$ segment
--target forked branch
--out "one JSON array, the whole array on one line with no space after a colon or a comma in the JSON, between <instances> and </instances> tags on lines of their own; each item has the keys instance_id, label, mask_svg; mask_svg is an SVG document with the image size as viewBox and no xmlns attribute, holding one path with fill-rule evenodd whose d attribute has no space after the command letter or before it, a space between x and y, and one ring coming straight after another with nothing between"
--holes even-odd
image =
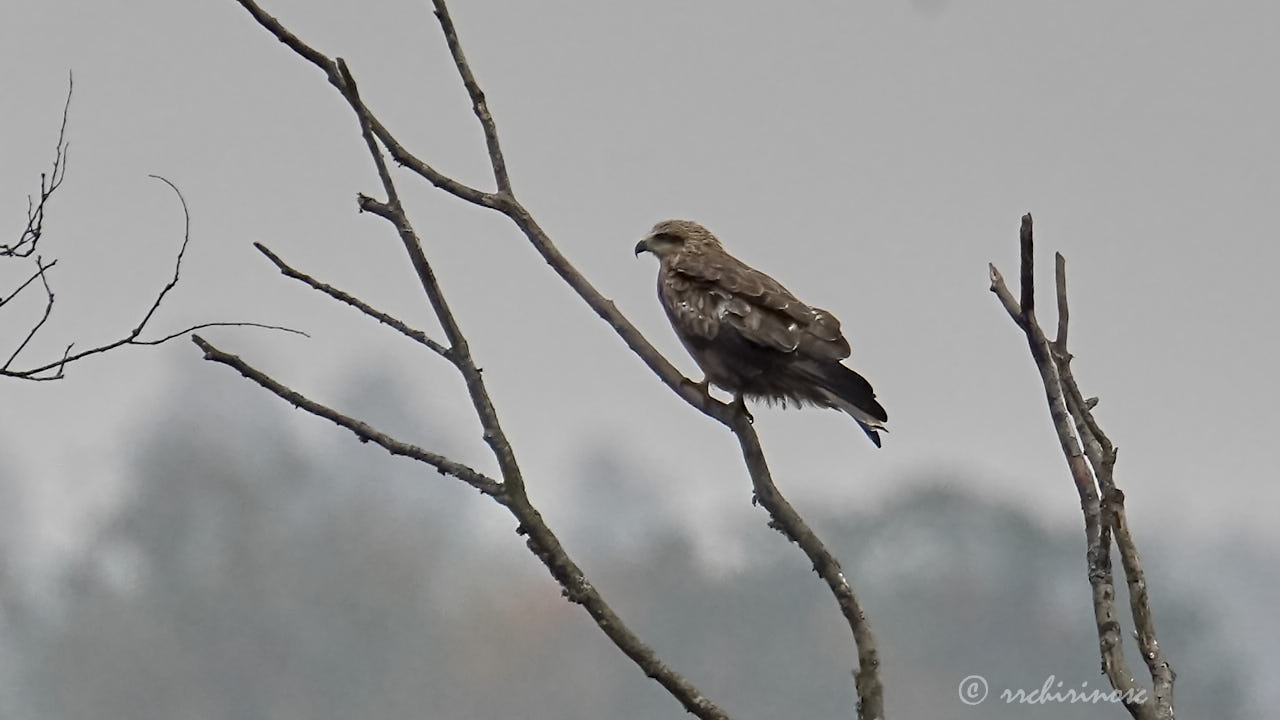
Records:
<instances>
[{"instance_id":1,"label":"forked branch","mask_svg":"<svg viewBox=\"0 0 1280 720\"><path fill-rule=\"evenodd\" d=\"M44 222L48 204L65 179L69 154L69 145L66 136L70 105L74 88L73 77L69 72L68 79L68 87L51 169L48 173L40 173L40 189L36 196L28 196L28 208L26 224L17 241L12 244L0 243L0 257L29 257L35 252L44 232Z\"/></svg>"},{"instance_id":2,"label":"forked branch","mask_svg":"<svg viewBox=\"0 0 1280 720\"><path fill-rule=\"evenodd\" d=\"M15 362L49 319L54 309L55 296L48 279L48 272L57 261L45 263L38 255L35 260L37 268L34 274L0 303L1 308L37 278L41 281L46 296L42 314L0 367L0 376L35 381L61 380L68 365L88 357L105 353L126 346L150 346L159 345L201 329L213 327L256 327L303 335L301 331L284 327L253 322L209 322L196 324L152 339L142 337L166 297L178 285L183 260L190 240L190 216L186 201L178 187L164 177L151 175L166 184L177 196L182 208L184 220L183 239L176 257L172 276L160 290L140 320L129 332L115 340L73 353L74 344L68 344L57 360L41 362L26 368L15 367ZM33 248L39 237L38 232L26 247Z\"/></svg>"},{"instance_id":3,"label":"forked branch","mask_svg":"<svg viewBox=\"0 0 1280 720\"><path fill-rule=\"evenodd\" d=\"M1039 325L1034 310L1033 218L1023 215L1020 236L1020 301L1014 298L994 264L989 266L991 288L1015 323L1023 330L1041 379L1051 418L1082 505L1087 545L1087 565L1103 672L1132 716L1141 720L1173 720L1173 687L1175 675L1158 644L1142 563L1124 513L1124 495L1114 484L1115 447L1101 429L1092 412L1097 400L1084 398L1070 369L1072 357L1067 348L1069 313L1066 288L1065 260L1060 253L1055 256L1055 283L1058 323L1055 339L1050 343ZM1153 684L1150 690L1135 678L1125 658L1121 628L1115 607L1115 592L1111 553L1112 538L1118 547L1130 597L1130 614L1137 631L1138 644Z\"/></svg>"}]
</instances>

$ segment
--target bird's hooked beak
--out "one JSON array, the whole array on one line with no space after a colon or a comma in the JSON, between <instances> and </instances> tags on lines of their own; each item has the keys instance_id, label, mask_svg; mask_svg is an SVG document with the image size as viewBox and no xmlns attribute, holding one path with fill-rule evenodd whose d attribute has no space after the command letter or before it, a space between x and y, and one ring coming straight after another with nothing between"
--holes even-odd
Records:
<instances>
[{"instance_id":1,"label":"bird's hooked beak","mask_svg":"<svg viewBox=\"0 0 1280 720\"><path fill-rule=\"evenodd\" d=\"M637 257L643 252L652 252L652 249L649 243L653 236L647 236L637 243L634 249L635 254Z\"/></svg>"}]
</instances>

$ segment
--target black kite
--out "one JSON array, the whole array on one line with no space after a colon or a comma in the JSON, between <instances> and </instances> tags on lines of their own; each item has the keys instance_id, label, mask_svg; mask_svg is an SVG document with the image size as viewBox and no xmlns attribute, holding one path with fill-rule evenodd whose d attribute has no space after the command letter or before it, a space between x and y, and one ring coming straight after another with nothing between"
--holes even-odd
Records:
<instances>
[{"instance_id":1,"label":"black kite","mask_svg":"<svg viewBox=\"0 0 1280 720\"><path fill-rule=\"evenodd\" d=\"M678 337L705 373L703 384L712 383L732 393L740 404L744 397L772 402L806 404L842 410L854 418L878 448L887 415L867 380L839 362L850 355L850 345L841 332L840 323L830 312L803 304L777 281L730 256L712 233L696 222L681 220L660 221L635 248L636 254L647 251L659 258L658 296Z\"/></svg>"}]
</instances>

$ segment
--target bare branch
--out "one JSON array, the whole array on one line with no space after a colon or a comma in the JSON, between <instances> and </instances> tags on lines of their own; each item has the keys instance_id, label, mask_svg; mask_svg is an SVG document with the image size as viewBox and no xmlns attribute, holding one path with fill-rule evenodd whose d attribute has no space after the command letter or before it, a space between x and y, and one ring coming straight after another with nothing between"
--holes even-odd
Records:
<instances>
[{"instance_id":1,"label":"bare branch","mask_svg":"<svg viewBox=\"0 0 1280 720\"><path fill-rule=\"evenodd\" d=\"M1055 253L1055 282L1058 316L1056 337L1054 343L1055 348L1058 352L1065 353L1066 349L1069 321L1069 311L1067 299L1065 267L1065 257L1060 253Z\"/></svg>"},{"instance_id":2,"label":"bare branch","mask_svg":"<svg viewBox=\"0 0 1280 720\"><path fill-rule=\"evenodd\" d=\"M1173 688L1176 675L1163 653L1155 630L1145 575L1137 548L1130 532L1124 510L1125 495L1116 488L1107 500L1107 508L1128 586L1131 613L1134 620L1139 648L1153 681L1155 712L1157 718L1174 718Z\"/></svg>"},{"instance_id":3,"label":"bare branch","mask_svg":"<svg viewBox=\"0 0 1280 720\"><path fill-rule=\"evenodd\" d=\"M838 561L827 549L824 544L775 486L761 446L749 420L740 413L734 420L732 429L738 438L753 485L756 498L771 516L770 525L799 546L813 563L814 570L827 583L852 631L858 653L859 667L854 674L856 691L859 698L858 718L884 718L883 687L879 677L878 647L863 608L851 588Z\"/></svg>"},{"instance_id":4,"label":"bare branch","mask_svg":"<svg viewBox=\"0 0 1280 720\"><path fill-rule=\"evenodd\" d=\"M1020 235L1021 303L1015 300L994 264L989 266L991 289L1010 316L1024 332L1041 379L1054 427L1080 498L1085 527L1088 568L1103 671L1118 692L1131 716L1145 720L1173 720L1172 694L1174 674L1159 648L1151 615L1144 572L1123 512L1124 494L1114 487L1113 472L1117 452L1091 414L1097 399L1085 400L1070 370L1071 355L1067 348L1069 313L1066 289L1065 260L1060 253L1055 256L1055 285L1059 328L1052 344L1048 341L1034 316L1032 217L1028 214L1023 217ZM1125 659L1121 628L1115 612L1115 591L1111 560L1112 533L1121 552L1122 565L1130 589L1131 613L1139 631L1139 645L1154 684L1154 698L1134 677Z\"/></svg>"},{"instance_id":5,"label":"bare branch","mask_svg":"<svg viewBox=\"0 0 1280 720\"><path fill-rule=\"evenodd\" d=\"M162 182L169 186L178 197L183 211L184 221L183 239L175 260L173 275L170 281L161 289L152 305L139 323L129 334L129 339L137 338L159 307L165 297L178 283L183 259L190 240L190 214L185 198L177 186L166 178L154 174L149 176Z\"/></svg>"},{"instance_id":6,"label":"bare branch","mask_svg":"<svg viewBox=\"0 0 1280 720\"><path fill-rule=\"evenodd\" d=\"M226 365L236 370L243 376L296 407L350 430L362 442L373 442L395 455L411 458L435 467L441 473L459 479L483 493L501 500L502 496L501 483L463 464L413 445L399 441L361 421L355 419L314 401L276 381L264 373L249 365L237 356L223 352L198 335L193 335L192 340L204 353L205 359Z\"/></svg>"},{"instance_id":7,"label":"bare branch","mask_svg":"<svg viewBox=\"0 0 1280 720\"><path fill-rule=\"evenodd\" d=\"M0 257L28 257L34 253L40 240L43 236L43 223L48 203L65 178L69 153L69 144L66 139L66 131L69 115L69 109L73 92L73 75L68 73L68 88L51 171L41 174L40 190L37 199L28 196L27 224L14 245L0 244Z\"/></svg>"},{"instance_id":8,"label":"bare branch","mask_svg":"<svg viewBox=\"0 0 1280 720\"><path fill-rule=\"evenodd\" d=\"M490 208L497 207L498 200L495 196L464 184L442 173L408 152L369 110L357 102L352 108L368 122L375 137L384 144L395 161L400 165L408 168L438 188L468 202ZM332 85L343 92L342 80L337 63L326 55L307 44L285 28L277 19L268 14L253 0L235 0L249 12L256 22L296 53L322 70ZM344 97L353 101L344 91Z\"/></svg>"},{"instance_id":9,"label":"bare branch","mask_svg":"<svg viewBox=\"0 0 1280 720\"><path fill-rule=\"evenodd\" d=\"M442 357L448 357L449 350L422 331L413 328L393 316L378 310L361 300L339 289L318 280L313 277L290 266L263 244L255 242L253 246L262 253L287 277L298 280L311 287L345 304L349 305L428 348Z\"/></svg>"},{"instance_id":10,"label":"bare branch","mask_svg":"<svg viewBox=\"0 0 1280 720\"><path fill-rule=\"evenodd\" d=\"M1030 322L1034 320L1034 278L1033 255L1033 223L1030 213L1023 215L1020 231L1020 247L1021 251L1020 274L1021 305L1022 313Z\"/></svg>"},{"instance_id":11,"label":"bare branch","mask_svg":"<svg viewBox=\"0 0 1280 720\"><path fill-rule=\"evenodd\" d=\"M8 358L4 365L0 369L0 375L8 374L11 366L16 357L20 354L49 319L54 305L55 297L47 278L46 272L53 264L47 265L43 264L43 260L37 256L36 261L37 270L36 275L41 281L46 294L46 300L44 309L40 318L32 327L22 341ZM65 354L64 361L59 364L59 369L65 362Z\"/></svg>"},{"instance_id":12,"label":"bare branch","mask_svg":"<svg viewBox=\"0 0 1280 720\"><path fill-rule=\"evenodd\" d=\"M213 327L251 327L281 331L306 336L305 332L285 327L254 322L212 322L196 324L154 339L140 339L141 333L145 330L165 298L176 286L180 277L181 267L190 238L190 214L185 199L177 186L162 176L151 175L169 186L179 198L184 216L184 231L182 243L176 258L172 277L161 289L137 325L124 337L72 354L73 344L68 345L59 359L21 370L11 369L14 362L52 314L54 295L44 273L55 263L42 264L37 257L38 269L34 277L39 277L44 285L47 298L43 315L0 369L0 377L47 381L61 379L67 365L87 357L104 353L125 346L150 346L159 345L198 330ZM6 299L5 303L30 283L30 279Z\"/></svg>"},{"instance_id":13,"label":"bare branch","mask_svg":"<svg viewBox=\"0 0 1280 720\"><path fill-rule=\"evenodd\" d=\"M1094 397L1092 402L1083 398L1070 368L1072 357L1066 346L1069 315L1067 300L1065 258L1059 253L1055 253L1055 274L1058 308L1058 328L1054 348L1054 359L1079 436L1083 439L1100 490L1103 516L1119 550L1129 592L1131 616L1134 620L1139 648L1153 682L1155 718L1173 718L1173 687L1175 674L1160 648L1154 625L1145 577L1138 550L1129 529L1124 508L1125 495L1114 484L1114 469L1118 450L1101 428L1092 411L1098 401Z\"/></svg>"},{"instance_id":14,"label":"bare branch","mask_svg":"<svg viewBox=\"0 0 1280 720\"><path fill-rule=\"evenodd\" d=\"M2 307L13 299L36 280L42 278L44 273L52 268L57 264L57 260L53 260L46 264L42 264L39 258L36 259L37 270L7 296L0 300L0 307Z\"/></svg>"},{"instance_id":15,"label":"bare branch","mask_svg":"<svg viewBox=\"0 0 1280 720\"><path fill-rule=\"evenodd\" d=\"M499 192L506 195L511 195L511 185L497 133L495 121L489 111L484 93L477 82L464 54L446 4L443 0L433 0L436 16L439 22L458 73L463 82L472 104L473 111L482 126L491 165Z\"/></svg>"}]
</instances>

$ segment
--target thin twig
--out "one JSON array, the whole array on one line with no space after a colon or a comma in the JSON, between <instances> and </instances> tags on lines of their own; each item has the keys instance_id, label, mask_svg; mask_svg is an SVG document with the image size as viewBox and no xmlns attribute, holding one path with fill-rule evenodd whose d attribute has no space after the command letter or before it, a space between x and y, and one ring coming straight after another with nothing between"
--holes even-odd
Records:
<instances>
[{"instance_id":1,"label":"thin twig","mask_svg":"<svg viewBox=\"0 0 1280 720\"><path fill-rule=\"evenodd\" d=\"M448 357L449 349L431 338L423 331L412 328L402 321L337 288L323 282L290 266L263 244L255 242L253 246L264 255L286 276L299 281L339 301L352 307L386 325L444 357Z\"/></svg>"},{"instance_id":2,"label":"thin twig","mask_svg":"<svg viewBox=\"0 0 1280 720\"><path fill-rule=\"evenodd\" d=\"M50 317L55 300L55 296L48 282L46 272L51 265L44 265L42 259L37 255L36 262L37 270L36 274L41 281L46 294L46 299L44 309L40 318L32 327L22 341L10 355L4 365L0 369L0 375L10 375L9 369L14 361L44 325Z\"/></svg>"},{"instance_id":3,"label":"thin twig","mask_svg":"<svg viewBox=\"0 0 1280 720\"><path fill-rule=\"evenodd\" d=\"M36 259L37 270L30 276L12 292L7 296L0 300L0 307L2 307L13 299L36 280L41 278L44 272L48 271L56 265L58 261L56 259L46 264L42 264L40 260Z\"/></svg>"},{"instance_id":4,"label":"thin twig","mask_svg":"<svg viewBox=\"0 0 1280 720\"><path fill-rule=\"evenodd\" d=\"M471 101L473 111L482 126L491 165L499 193L510 196L512 192L511 185L497 132L495 121L489 111L484 93L476 80L473 72L465 57L455 28L445 2L441 0L433 0L435 12L456 68Z\"/></svg>"},{"instance_id":5,"label":"thin twig","mask_svg":"<svg viewBox=\"0 0 1280 720\"><path fill-rule=\"evenodd\" d=\"M179 280L182 262L190 240L190 214L185 198L175 184L166 178L158 175L153 174L149 176L162 182L171 188L177 196L182 208L184 220L183 239L174 262L174 269L172 277L161 289L151 306L138 324L129 334L129 339L137 338L159 307L167 294L175 288Z\"/></svg>"},{"instance_id":6,"label":"thin twig","mask_svg":"<svg viewBox=\"0 0 1280 720\"><path fill-rule=\"evenodd\" d=\"M250 327L280 331L305 336L309 336L305 332L282 326L253 322L210 322L195 324L154 339L139 339L142 333L150 323L165 298L178 284L183 260L190 240L190 216L187 204L179 189L171 181L156 175L151 175L169 186L179 198L184 215L184 230L183 239L176 257L172 276L161 289L137 325L121 338L72 354L72 345L68 345L59 359L21 370L11 369L13 363L50 316L54 302L54 295L44 274L54 263L43 264L37 259L38 270L36 274L44 284L47 298L43 316L0 369L0 376L20 379L46 381L61 379L67 365L87 357L108 352L124 346L156 346L198 330L214 327Z\"/></svg>"},{"instance_id":7,"label":"thin twig","mask_svg":"<svg viewBox=\"0 0 1280 720\"><path fill-rule=\"evenodd\" d=\"M1020 275L1021 305L1022 315L1029 321L1034 321L1034 301L1033 224L1031 215L1027 213L1022 219L1020 231Z\"/></svg>"},{"instance_id":8,"label":"thin twig","mask_svg":"<svg viewBox=\"0 0 1280 720\"><path fill-rule=\"evenodd\" d=\"M363 110L363 114L368 122L374 135L385 145L397 164L408 168L438 188L463 200L486 207L497 207L498 201L494 195L469 186L445 175L407 151L371 112ZM336 63L329 57L304 42L288 30L275 18L267 13L253 0L235 0L251 14L255 21L293 51L322 70L334 87L342 91L342 79Z\"/></svg>"},{"instance_id":9,"label":"thin twig","mask_svg":"<svg viewBox=\"0 0 1280 720\"><path fill-rule=\"evenodd\" d=\"M66 140L66 129L68 124L69 110L73 92L73 75L68 72L68 88L65 102L51 170L48 174L42 173L38 200L28 196L28 216L26 225L17 242L12 245L0 244L0 257L28 257L35 252L44 230L43 225L48 203L65 178L69 155L69 144Z\"/></svg>"},{"instance_id":10,"label":"thin twig","mask_svg":"<svg viewBox=\"0 0 1280 720\"><path fill-rule=\"evenodd\" d=\"M502 484L466 465L408 443L401 442L361 421L352 418L329 407L316 402L278 382L245 362L239 357L220 350L198 335L193 335L192 340L204 353L204 359L226 365L236 370L243 376L298 408L317 416L328 420L352 432L362 442L373 442L395 455L411 458L435 467L440 473L457 478L485 494L501 500L502 496Z\"/></svg>"}]
</instances>

